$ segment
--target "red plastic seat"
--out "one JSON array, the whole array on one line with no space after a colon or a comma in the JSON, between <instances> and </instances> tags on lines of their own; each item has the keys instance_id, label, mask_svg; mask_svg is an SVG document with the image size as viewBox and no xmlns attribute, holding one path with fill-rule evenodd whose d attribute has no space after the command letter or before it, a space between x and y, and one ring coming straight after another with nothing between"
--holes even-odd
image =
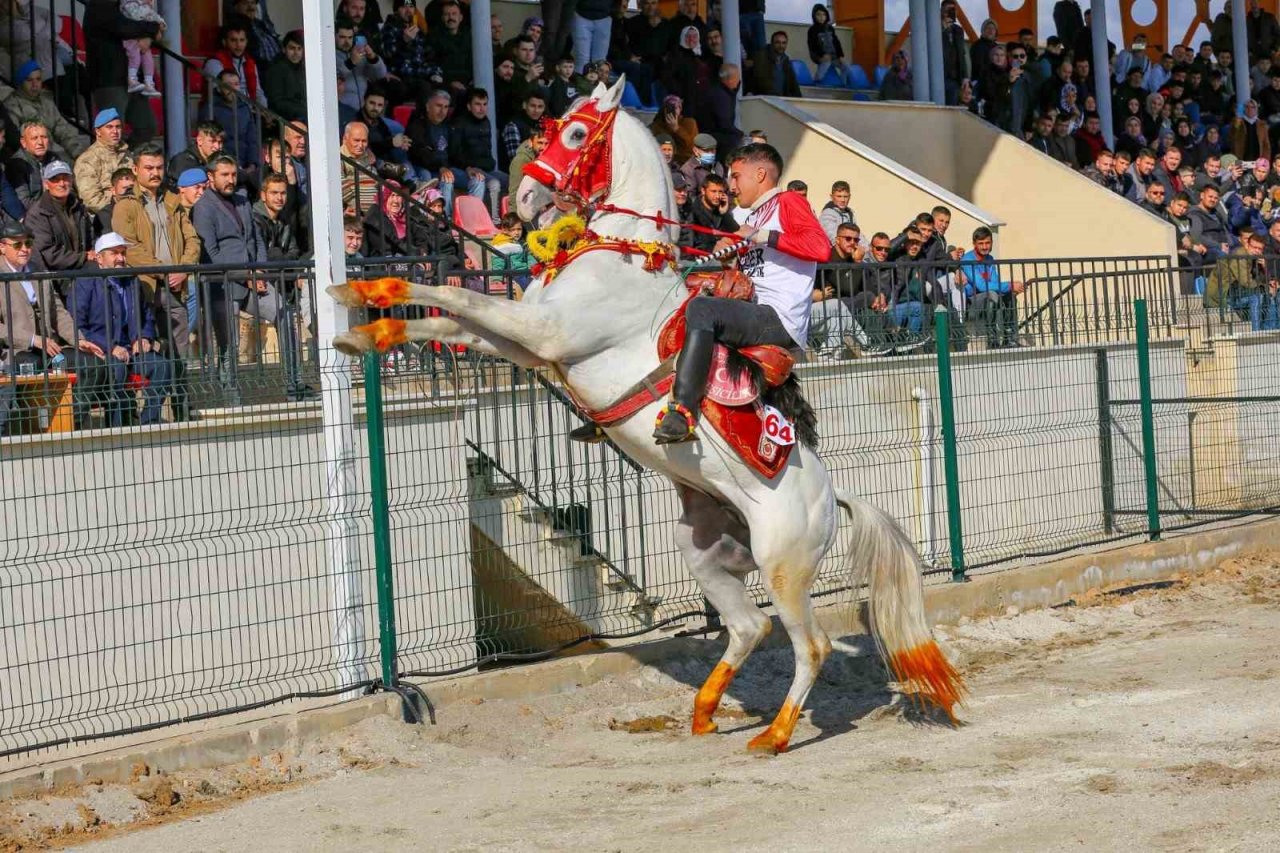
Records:
<instances>
[{"instance_id":1,"label":"red plastic seat","mask_svg":"<svg viewBox=\"0 0 1280 853\"><path fill-rule=\"evenodd\" d=\"M500 206L500 215L504 217L510 212L510 198L508 195L504 195L501 199Z\"/></svg>"},{"instance_id":2,"label":"red plastic seat","mask_svg":"<svg viewBox=\"0 0 1280 853\"><path fill-rule=\"evenodd\" d=\"M393 107L391 113L391 118L398 123L404 128L408 128L409 121L412 116L414 109L413 104L401 104Z\"/></svg>"},{"instance_id":3,"label":"red plastic seat","mask_svg":"<svg viewBox=\"0 0 1280 853\"><path fill-rule=\"evenodd\" d=\"M459 195L454 197L454 209L453 216L455 225L473 235L483 238L493 237L497 232L497 228L493 223L491 214L487 205L483 200L469 195Z\"/></svg>"}]
</instances>

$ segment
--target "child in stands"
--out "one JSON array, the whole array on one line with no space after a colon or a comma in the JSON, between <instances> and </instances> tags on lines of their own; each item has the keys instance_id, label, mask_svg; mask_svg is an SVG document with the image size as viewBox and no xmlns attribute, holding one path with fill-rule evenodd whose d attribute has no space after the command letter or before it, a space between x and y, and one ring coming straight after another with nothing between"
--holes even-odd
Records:
<instances>
[{"instance_id":1,"label":"child in stands","mask_svg":"<svg viewBox=\"0 0 1280 853\"><path fill-rule=\"evenodd\" d=\"M122 43L126 53L128 65L128 92L140 94L149 97L159 97L160 93L155 87L155 70L150 38L126 39ZM160 24L159 36L163 36L167 26L165 21L155 8L155 0L121 0L120 11L125 17L137 21L150 21ZM140 70L143 77L139 81Z\"/></svg>"}]
</instances>

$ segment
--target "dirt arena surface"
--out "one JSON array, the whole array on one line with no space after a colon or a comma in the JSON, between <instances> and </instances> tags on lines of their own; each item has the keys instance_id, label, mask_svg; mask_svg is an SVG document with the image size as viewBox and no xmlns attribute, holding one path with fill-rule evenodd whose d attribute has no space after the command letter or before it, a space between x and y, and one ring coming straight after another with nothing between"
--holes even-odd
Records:
<instances>
[{"instance_id":1,"label":"dirt arena surface","mask_svg":"<svg viewBox=\"0 0 1280 853\"><path fill-rule=\"evenodd\" d=\"M156 778L141 768L133 786L98 786L40 800L0 805L0 850L75 845L90 851L173 851L526 850L624 851L813 850L1270 850L1280 843L1280 559L1234 559L1210 575L1156 589L1095 596L1072 606L965 624L940 632L968 678L972 696L957 730L923 719L888 690L865 636L839 640L786 755L769 758L746 754L746 742L778 707L791 674L790 649L771 649L754 656L728 696L718 735L695 739L686 734L694 687L710 669L713 657L671 663L562 694L519 702L496 701L445 708L437 726L417 728L375 719L295 755L276 755L242 767Z\"/></svg>"}]
</instances>

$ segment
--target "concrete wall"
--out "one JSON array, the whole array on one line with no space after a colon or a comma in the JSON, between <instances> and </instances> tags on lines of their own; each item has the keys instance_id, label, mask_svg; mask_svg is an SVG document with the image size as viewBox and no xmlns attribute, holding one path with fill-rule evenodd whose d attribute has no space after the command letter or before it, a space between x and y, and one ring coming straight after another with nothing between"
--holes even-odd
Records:
<instances>
[{"instance_id":1,"label":"concrete wall","mask_svg":"<svg viewBox=\"0 0 1280 853\"><path fill-rule=\"evenodd\" d=\"M964 110L906 103L872 103L805 100L797 103L818 119L869 146L1005 222L998 252L1005 259L1175 255L1174 228ZM874 220L885 230L900 228L905 219L886 215ZM863 197L877 198L855 188L854 204L866 207ZM956 231L956 243L968 244L961 231Z\"/></svg>"},{"instance_id":2,"label":"concrete wall","mask_svg":"<svg viewBox=\"0 0 1280 853\"><path fill-rule=\"evenodd\" d=\"M952 233L970 233L980 224L1001 231L1003 219L955 194L930 177L892 158L893 151L878 151L815 117L815 102L751 97L742 100L739 124L745 128L765 128L772 142L784 155L786 166L783 180L802 179L810 186L810 199L817 210L825 203L829 189L834 180L848 180L853 188L853 208L866 238L879 229L896 235L901 225L920 212L942 203L953 210Z\"/></svg>"}]
</instances>

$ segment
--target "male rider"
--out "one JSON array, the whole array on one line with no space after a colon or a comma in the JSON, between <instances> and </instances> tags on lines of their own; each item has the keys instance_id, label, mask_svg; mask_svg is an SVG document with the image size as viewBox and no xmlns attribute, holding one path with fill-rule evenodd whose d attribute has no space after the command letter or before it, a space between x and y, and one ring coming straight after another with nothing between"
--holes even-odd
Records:
<instances>
[{"instance_id":1,"label":"male rider","mask_svg":"<svg viewBox=\"0 0 1280 853\"><path fill-rule=\"evenodd\" d=\"M754 283L754 301L702 296L691 299L686 308L686 329L684 345L678 357L672 399L663 412L653 433L657 444L696 440L695 429L716 342L735 348L760 345L803 348L807 340L816 264L828 260L832 247L808 203L799 193L782 191L777 187L784 164L777 150L767 143L750 143L730 155L729 189L736 198L741 225L736 240L749 240L751 244L738 261L741 271ZM732 245L736 241L726 237L716 245L716 250Z\"/></svg>"}]
</instances>

